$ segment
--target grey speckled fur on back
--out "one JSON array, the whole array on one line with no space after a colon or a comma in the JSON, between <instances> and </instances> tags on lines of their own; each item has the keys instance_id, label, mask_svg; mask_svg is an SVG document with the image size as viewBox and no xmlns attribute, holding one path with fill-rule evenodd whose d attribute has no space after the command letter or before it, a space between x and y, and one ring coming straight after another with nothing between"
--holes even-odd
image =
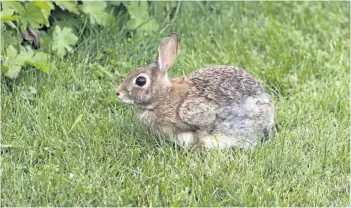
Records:
<instances>
[{"instance_id":1,"label":"grey speckled fur on back","mask_svg":"<svg viewBox=\"0 0 351 208\"><path fill-rule=\"evenodd\" d=\"M198 90L197 93L198 96L204 97L215 100L218 104L231 103L239 103L245 98L249 97L249 96L253 97L261 95L264 93L264 90L261 83L254 77L250 74L240 68L228 66L212 66L214 67L203 68L193 72L189 75L189 79L194 83Z\"/></svg>"}]
</instances>

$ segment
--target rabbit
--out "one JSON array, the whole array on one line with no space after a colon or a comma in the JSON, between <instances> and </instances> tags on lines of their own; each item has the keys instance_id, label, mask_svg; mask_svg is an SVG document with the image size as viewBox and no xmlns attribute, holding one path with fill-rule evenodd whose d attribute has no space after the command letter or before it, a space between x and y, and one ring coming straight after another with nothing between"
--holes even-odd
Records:
<instances>
[{"instance_id":1,"label":"rabbit","mask_svg":"<svg viewBox=\"0 0 351 208\"><path fill-rule=\"evenodd\" d=\"M273 128L275 110L271 98L262 85L255 77L242 69L237 67L220 65L199 69L184 77L169 79L167 71L174 65L178 52L179 39L177 33L171 33L159 43L157 60L149 65L138 68L129 73L116 90L117 97L123 103L130 104L136 107L136 115L141 121L152 129L169 137L184 148L198 147L208 149L217 148L221 149L230 148L246 149L257 146L257 140L269 134Z\"/></svg>"}]
</instances>

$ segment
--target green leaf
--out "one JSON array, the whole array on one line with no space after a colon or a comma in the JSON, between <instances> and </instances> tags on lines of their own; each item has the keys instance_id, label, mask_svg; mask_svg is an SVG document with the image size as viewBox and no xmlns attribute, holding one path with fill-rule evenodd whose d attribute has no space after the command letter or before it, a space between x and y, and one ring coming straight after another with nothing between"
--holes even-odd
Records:
<instances>
[{"instance_id":1,"label":"green leaf","mask_svg":"<svg viewBox=\"0 0 351 208\"><path fill-rule=\"evenodd\" d=\"M4 41L4 45L6 42L6 45L14 45L18 44L18 37L15 31L13 30L6 30L2 29L1 32L1 37L2 37ZM2 43L2 46L0 47L5 47Z\"/></svg>"},{"instance_id":2,"label":"green leaf","mask_svg":"<svg viewBox=\"0 0 351 208\"><path fill-rule=\"evenodd\" d=\"M43 10L50 11L55 8L54 7L54 6L52 2L50 2L43 0L39 0L41 1L33 1L37 7L38 7Z\"/></svg>"},{"instance_id":3,"label":"green leaf","mask_svg":"<svg viewBox=\"0 0 351 208\"><path fill-rule=\"evenodd\" d=\"M54 7L53 3L48 1L42 0L38 1L34 1L34 3L39 9L40 7L41 12L44 22L44 23L48 28L50 25L49 21L48 19L51 12L54 8Z\"/></svg>"},{"instance_id":4,"label":"green leaf","mask_svg":"<svg viewBox=\"0 0 351 208\"><path fill-rule=\"evenodd\" d=\"M127 8L131 18L127 23L127 28L131 30L139 29L145 31L149 32L158 30L159 26L157 22L154 18L150 18L148 12L148 6L146 1L143 1L139 2L123 2L123 3L126 7Z\"/></svg>"},{"instance_id":5,"label":"green leaf","mask_svg":"<svg viewBox=\"0 0 351 208\"><path fill-rule=\"evenodd\" d=\"M1 21L12 21L20 19L19 18L19 16L15 15L4 15L2 14L0 18Z\"/></svg>"},{"instance_id":6,"label":"green leaf","mask_svg":"<svg viewBox=\"0 0 351 208\"><path fill-rule=\"evenodd\" d=\"M153 31L157 31L159 28L159 26L157 22L156 23L156 19L153 18L151 19L143 25L140 28L145 31L149 32L150 30L150 32Z\"/></svg>"},{"instance_id":7,"label":"green leaf","mask_svg":"<svg viewBox=\"0 0 351 208\"><path fill-rule=\"evenodd\" d=\"M55 4L61 8L63 10L67 10L76 14L79 14L79 9L78 11L77 5L75 1L74 2L70 1L55 1Z\"/></svg>"},{"instance_id":8,"label":"green leaf","mask_svg":"<svg viewBox=\"0 0 351 208\"><path fill-rule=\"evenodd\" d=\"M14 15L14 11L13 9L9 9L7 10L3 10L1 11L1 15L0 20L3 21L9 21L18 20L19 18L19 16L18 15Z\"/></svg>"},{"instance_id":9,"label":"green leaf","mask_svg":"<svg viewBox=\"0 0 351 208\"><path fill-rule=\"evenodd\" d=\"M64 27L62 31L58 25L57 27L56 25L55 30L53 33L53 39L52 48L55 52L56 50L57 55L62 56L66 55L67 53L72 51L72 46L76 44L78 40L78 37L73 34L71 28L68 28Z\"/></svg>"},{"instance_id":10,"label":"green leaf","mask_svg":"<svg viewBox=\"0 0 351 208\"><path fill-rule=\"evenodd\" d=\"M16 12L16 13L21 15L25 13L26 13L25 9L22 5L21 3L14 1L2 1L2 6L3 10L2 12L7 10L11 10Z\"/></svg>"},{"instance_id":11,"label":"green leaf","mask_svg":"<svg viewBox=\"0 0 351 208\"><path fill-rule=\"evenodd\" d=\"M126 6L131 17L131 19L134 19L141 20L145 21L146 20L142 18L148 17L147 18L149 17L148 12L148 6L146 1L137 2L133 1L134 2L123 2L123 5Z\"/></svg>"},{"instance_id":12,"label":"green leaf","mask_svg":"<svg viewBox=\"0 0 351 208\"><path fill-rule=\"evenodd\" d=\"M102 25L106 25L108 18L109 15L105 12L105 8L107 7L107 3L105 2L101 2L97 3L93 2L88 2L84 1L83 4L82 8L83 12L87 14L89 17L91 24L95 24L96 23Z\"/></svg>"},{"instance_id":13,"label":"green leaf","mask_svg":"<svg viewBox=\"0 0 351 208\"><path fill-rule=\"evenodd\" d=\"M27 62L29 64L39 69L44 72L48 72L50 68L50 63L49 54L42 52L37 52L34 56L32 60Z\"/></svg>"},{"instance_id":14,"label":"green leaf","mask_svg":"<svg viewBox=\"0 0 351 208\"><path fill-rule=\"evenodd\" d=\"M7 58L16 58L16 57L18 54L17 50L11 45L7 48L6 52Z\"/></svg>"},{"instance_id":15,"label":"green leaf","mask_svg":"<svg viewBox=\"0 0 351 208\"><path fill-rule=\"evenodd\" d=\"M24 61L18 54L17 50L11 45L9 45L9 46L6 50L6 54L4 60L3 60L1 65L1 69L5 76L6 76L13 79L17 77L20 71L22 66L24 65Z\"/></svg>"},{"instance_id":16,"label":"green leaf","mask_svg":"<svg viewBox=\"0 0 351 208\"><path fill-rule=\"evenodd\" d=\"M24 64L28 64L34 67L39 69L44 72L48 72L50 68L50 66L54 68L54 64L50 63L49 54L43 52L39 52L35 53L34 52L30 46L25 47L21 47L21 52L18 54L17 50L11 45L7 48L6 53L6 57L2 64L2 70L5 75L6 76L10 78L16 78L20 72L21 68Z\"/></svg>"},{"instance_id":17,"label":"green leaf","mask_svg":"<svg viewBox=\"0 0 351 208\"><path fill-rule=\"evenodd\" d=\"M16 10L24 11L24 9L21 4L20 4L17 2L2 2L3 6L2 4L2 8L0 4L1 15L0 19L2 20L0 21L5 21L5 23L14 29L18 28L11 22L11 21L20 19L18 15L14 15L15 11ZM15 13L19 14L19 12L18 11Z\"/></svg>"},{"instance_id":18,"label":"green leaf","mask_svg":"<svg viewBox=\"0 0 351 208\"><path fill-rule=\"evenodd\" d=\"M29 24L32 28L37 29L41 28L46 22L44 17L42 13L40 8L35 5L34 3L30 2L26 2L25 5L25 11L24 13L20 13L21 29L22 32L25 31L28 25Z\"/></svg>"},{"instance_id":19,"label":"green leaf","mask_svg":"<svg viewBox=\"0 0 351 208\"><path fill-rule=\"evenodd\" d=\"M44 72L48 72L50 68L50 67L54 69L55 69L55 63L50 61L50 56L48 53L40 52L36 52L34 55L34 52L30 46L26 46L28 47L22 47L21 49L21 53L19 54L19 58L23 60L25 63L30 65L34 67L39 69Z\"/></svg>"},{"instance_id":20,"label":"green leaf","mask_svg":"<svg viewBox=\"0 0 351 208\"><path fill-rule=\"evenodd\" d=\"M34 53L33 49L29 45L25 47L22 46L20 49L20 52L18 56L18 60L19 59L24 62L24 63L32 60Z\"/></svg>"},{"instance_id":21,"label":"green leaf","mask_svg":"<svg viewBox=\"0 0 351 208\"><path fill-rule=\"evenodd\" d=\"M50 26L49 18L51 11L49 11L41 9L41 13L44 20L44 24L48 27Z\"/></svg>"}]
</instances>

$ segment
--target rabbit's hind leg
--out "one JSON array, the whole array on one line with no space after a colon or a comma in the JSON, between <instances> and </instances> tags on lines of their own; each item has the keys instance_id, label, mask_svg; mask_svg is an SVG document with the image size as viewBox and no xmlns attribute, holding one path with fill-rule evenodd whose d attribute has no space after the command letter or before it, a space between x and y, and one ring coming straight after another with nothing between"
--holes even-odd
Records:
<instances>
[{"instance_id":1,"label":"rabbit's hind leg","mask_svg":"<svg viewBox=\"0 0 351 208\"><path fill-rule=\"evenodd\" d=\"M247 148L255 146L256 145L251 142L246 140L241 136L229 135L219 133L215 134L201 136L199 139L199 143L200 142L202 147L209 149L216 148L222 149L234 147L234 148L247 149Z\"/></svg>"}]
</instances>

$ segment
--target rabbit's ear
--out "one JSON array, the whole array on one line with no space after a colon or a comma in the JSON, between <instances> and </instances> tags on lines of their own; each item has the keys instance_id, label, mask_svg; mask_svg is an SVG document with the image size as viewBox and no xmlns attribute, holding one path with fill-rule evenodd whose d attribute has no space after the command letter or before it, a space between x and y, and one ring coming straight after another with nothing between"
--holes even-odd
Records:
<instances>
[{"instance_id":1,"label":"rabbit's ear","mask_svg":"<svg viewBox=\"0 0 351 208\"><path fill-rule=\"evenodd\" d=\"M171 33L168 37L164 38L161 42L158 49L159 54L158 55L158 63L161 71L166 71L173 66L174 62L175 62L178 51L178 38L176 33Z\"/></svg>"}]
</instances>

